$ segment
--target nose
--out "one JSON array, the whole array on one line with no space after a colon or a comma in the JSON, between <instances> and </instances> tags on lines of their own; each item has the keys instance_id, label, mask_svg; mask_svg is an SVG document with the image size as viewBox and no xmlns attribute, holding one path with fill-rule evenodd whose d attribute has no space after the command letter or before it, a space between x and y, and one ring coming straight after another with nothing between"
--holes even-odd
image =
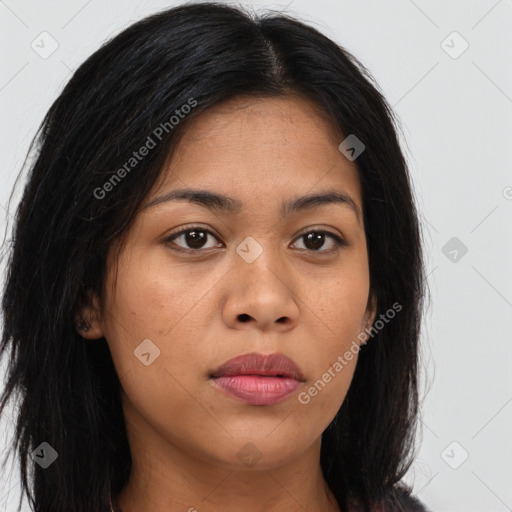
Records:
<instances>
[{"instance_id":1,"label":"nose","mask_svg":"<svg viewBox=\"0 0 512 512\"><path fill-rule=\"evenodd\" d=\"M225 285L227 295L223 309L224 322L231 328L240 329L256 329L260 331L274 330L284 332L293 329L298 322L299 312L297 292L297 284L292 272L280 258L278 254L265 250L251 263L236 255L234 266Z\"/></svg>"}]
</instances>

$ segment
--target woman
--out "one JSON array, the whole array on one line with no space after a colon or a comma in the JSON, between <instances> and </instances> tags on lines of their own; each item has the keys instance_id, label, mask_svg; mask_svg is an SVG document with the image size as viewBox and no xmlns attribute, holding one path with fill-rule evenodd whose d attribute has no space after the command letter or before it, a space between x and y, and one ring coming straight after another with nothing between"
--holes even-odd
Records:
<instances>
[{"instance_id":1,"label":"woman","mask_svg":"<svg viewBox=\"0 0 512 512\"><path fill-rule=\"evenodd\" d=\"M366 70L353 56L311 27L284 15L253 17L239 9L215 3L199 3L170 9L134 24L95 52L76 72L49 111L40 128L38 150L18 209L3 299L4 328L0 353L11 351L2 408L10 397L20 394L17 437L23 487L34 510L47 512L218 510L396 511L425 509L401 481L412 461L418 409L417 374L419 336L425 285L419 225L406 164L398 142L393 114Z\"/></svg>"}]
</instances>

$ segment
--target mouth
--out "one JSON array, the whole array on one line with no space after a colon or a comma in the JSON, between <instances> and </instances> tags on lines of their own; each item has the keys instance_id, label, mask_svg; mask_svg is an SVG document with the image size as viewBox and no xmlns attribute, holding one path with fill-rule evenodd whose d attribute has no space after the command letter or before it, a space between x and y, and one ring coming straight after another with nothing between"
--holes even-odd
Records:
<instances>
[{"instance_id":1,"label":"mouth","mask_svg":"<svg viewBox=\"0 0 512 512\"><path fill-rule=\"evenodd\" d=\"M300 368L289 358L281 354L275 353L267 356L255 353L251 353L231 359L213 371L210 375L210 379L216 388L223 391L228 395L251 405L270 405L278 403L290 396L305 380L304 376Z\"/></svg>"}]
</instances>

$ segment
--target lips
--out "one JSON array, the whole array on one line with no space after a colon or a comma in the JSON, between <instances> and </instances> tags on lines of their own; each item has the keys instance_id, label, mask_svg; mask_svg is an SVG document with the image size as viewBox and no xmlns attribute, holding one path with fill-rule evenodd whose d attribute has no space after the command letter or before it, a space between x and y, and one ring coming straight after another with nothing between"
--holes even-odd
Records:
<instances>
[{"instance_id":1,"label":"lips","mask_svg":"<svg viewBox=\"0 0 512 512\"><path fill-rule=\"evenodd\" d=\"M263 355L255 353L250 353L229 360L214 370L210 376L215 387L222 390L229 395L252 405L271 405L282 401L294 392L301 383L306 380L300 368L290 358L278 353Z\"/></svg>"},{"instance_id":2,"label":"lips","mask_svg":"<svg viewBox=\"0 0 512 512\"><path fill-rule=\"evenodd\" d=\"M263 376L286 377L301 381L305 380L303 373L296 363L282 354L276 353L268 355L263 355L256 353L251 353L242 355L229 360L214 370L211 375L214 378L225 376L242 375L258 375Z\"/></svg>"}]
</instances>

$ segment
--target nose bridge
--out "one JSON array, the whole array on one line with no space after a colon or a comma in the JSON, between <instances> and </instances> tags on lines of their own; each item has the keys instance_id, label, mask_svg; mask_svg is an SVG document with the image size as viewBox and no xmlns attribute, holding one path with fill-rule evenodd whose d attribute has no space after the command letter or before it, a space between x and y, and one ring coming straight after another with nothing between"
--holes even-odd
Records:
<instances>
[{"instance_id":1,"label":"nose bridge","mask_svg":"<svg viewBox=\"0 0 512 512\"><path fill-rule=\"evenodd\" d=\"M275 244L275 237L256 234L255 236L248 236L237 245L232 281L228 295L227 306L224 312L227 316L226 321L234 326L237 322L245 323L249 320L255 321L260 328L265 329L269 326L283 323L290 327L298 318L298 307L294 300L293 285L290 281L291 277L287 269L279 249Z\"/></svg>"},{"instance_id":2,"label":"nose bridge","mask_svg":"<svg viewBox=\"0 0 512 512\"><path fill-rule=\"evenodd\" d=\"M276 246L276 242L275 237L271 234L260 233L253 236L248 236L240 242L236 248L236 252L241 261L237 261L237 266L240 266L243 275L250 274L255 272L258 280L258 275L263 273L266 277L271 276L277 279L276 273L281 266L282 269L282 261L280 253L280 248Z\"/></svg>"}]
</instances>

